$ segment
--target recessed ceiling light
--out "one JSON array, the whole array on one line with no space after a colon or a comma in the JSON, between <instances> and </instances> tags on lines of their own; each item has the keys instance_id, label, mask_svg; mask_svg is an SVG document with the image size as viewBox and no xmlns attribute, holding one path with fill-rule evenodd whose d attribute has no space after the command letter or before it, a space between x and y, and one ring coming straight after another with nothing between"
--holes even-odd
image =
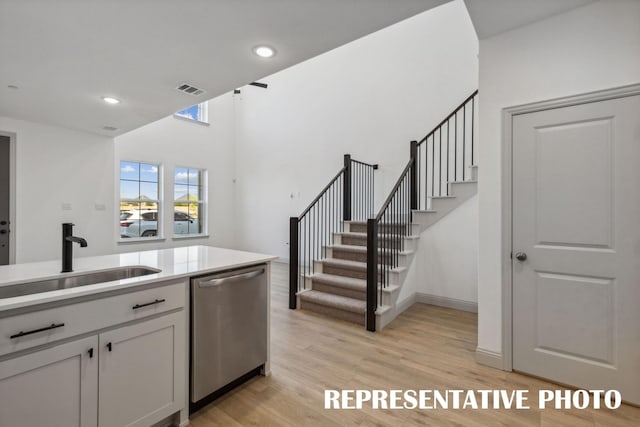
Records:
<instances>
[{"instance_id":1,"label":"recessed ceiling light","mask_svg":"<svg viewBox=\"0 0 640 427\"><path fill-rule=\"evenodd\" d=\"M265 45L262 45L254 47L253 52L257 55L263 58L269 58L274 56L276 52L274 48Z\"/></svg>"},{"instance_id":2,"label":"recessed ceiling light","mask_svg":"<svg viewBox=\"0 0 640 427\"><path fill-rule=\"evenodd\" d=\"M102 99L105 102L111 104L119 104L121 101L115 98L106 96L103 96Z\"/></svg>"}]
</instances>

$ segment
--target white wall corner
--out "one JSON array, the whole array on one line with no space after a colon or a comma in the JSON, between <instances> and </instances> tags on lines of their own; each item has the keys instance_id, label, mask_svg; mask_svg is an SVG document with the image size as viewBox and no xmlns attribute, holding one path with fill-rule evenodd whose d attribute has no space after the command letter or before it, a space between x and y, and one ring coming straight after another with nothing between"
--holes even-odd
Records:
<instances>
[{"instance_id":1,"label":"white wall corner","mask_svg":"<svg viewBox=\"0 0 640 427\"><path fill-rule=\"evenodd\" d=\"M477 363L497 369L504 370L504 363L502 354L483 349L478 347L476 350L476 354L475 359Z\"/></svg>"}]
</instances>

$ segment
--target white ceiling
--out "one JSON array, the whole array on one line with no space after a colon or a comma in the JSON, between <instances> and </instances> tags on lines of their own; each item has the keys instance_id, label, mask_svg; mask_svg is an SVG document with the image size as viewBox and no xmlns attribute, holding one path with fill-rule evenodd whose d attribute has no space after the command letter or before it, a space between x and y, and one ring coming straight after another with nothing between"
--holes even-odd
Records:
<instances>
[{"instance_id":1,"label":"white ceiling","mask_svg":"<svg viewBox=\"0 0 640 427\"><path fill-rule=\"evenodd\" d=\"M55 0L0 0L0 115L40 122L111 136L115 136L167 116L180 109L217 96L449 1L445 0ZM595 1L591 0L464 0L479 38L483 39ZM258 44L269 44L277 49L277 56L267 60L255 56L251 49ZM185 82L206 90L205 94L195 97L178 92L175 87ZM118 106L106 105L100 96L112 96L123 100ZM104 131L103 126L115 126L117 131Z\"/></svg>"},{"instance_id":2,"label":"white ceiling","mask_svg":"<svg viewBox=\"0 0 640 427\"><path fill-rule=\"evenodd\" d=\"M441 4L450 0L116 0L0 0L0 115L57 125L105 135L114 136L167 116L180 109L224 93ZM277 55L268 61L252 54L252 48L262 42L277 48ZM173 89L184 81L206 90L205 94L195 98ZM100 98L105 95L121 99L122 103L115 106L105 104ZM103 126L115 126L117 131L103 131ZM10 89L7 85L16 85L19 89Z\"/></svg>"},{"instance_id":3,"label":"white ceiling","mask_svg":"<svg viewBox=\"0 0 640 427\"><path fill-rule=\"evenodd\" d=\"M597 0L464 0L477 33L479 39L484 39L546 18L596 1Z\"/></svg>"}]
</instances>

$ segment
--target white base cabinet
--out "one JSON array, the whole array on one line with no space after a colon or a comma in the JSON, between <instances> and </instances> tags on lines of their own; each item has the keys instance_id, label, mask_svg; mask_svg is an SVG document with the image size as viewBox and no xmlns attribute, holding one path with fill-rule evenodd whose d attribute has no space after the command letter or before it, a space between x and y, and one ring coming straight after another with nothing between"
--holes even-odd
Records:
<instances>
[{"instance_id":1,"label":"white base cabinet","mask_svg":"<svg viewBox=\"0 0 640 427\"><path fill-rule=\"evenodd\" d=\"M0 426L91 427L96 427L98 416L98 357L97 353L98 337L94 336L64 344L16 358L0 362Z\"/></svg>"},{"instance_id":2,"label":"white base cabinet","mask_svg":"<svg viewBox=\"0 0 640 427\"><path fill-rule=\"evenodd\" d=\"M185 411L187 366L186 362L187 340L185 303L187 286L185 281L175 282L146 291L106 298L105 304L122 301L122 313L133 312L135 319L117 316L112 318L111 327L86 332L82 338L57 344L54 340L45 347L36 344L71 325L81 323L88 304L95 305L96 300L76 304L53 310L38 322L45 324L53 323L65 325L52 331L27 333L17 339L15 333L22 330L12 327L13 334L0 337L14 347L28 347L34 344L32 352L0 355L0 427L10 426L85 427L149 427L180 411ZM22 324L27 315L21 313L21 317L0 319L8 324ZM33 313L39 317L47 311Z\"/></svg>"},{"instance_id":3,"label":"white base cabinet","mask_svg":"<svg viewBox=\"0 0 640 427\"><path fill-rule=\"evenodd\" d=\"M184 348L185 336L184 313L176 313L153 320L113 330L100 335L99 378L99 427L138 427L149 426L180 410L184 405L184 379L185 353Z\"/></svg>"}]
</instances>

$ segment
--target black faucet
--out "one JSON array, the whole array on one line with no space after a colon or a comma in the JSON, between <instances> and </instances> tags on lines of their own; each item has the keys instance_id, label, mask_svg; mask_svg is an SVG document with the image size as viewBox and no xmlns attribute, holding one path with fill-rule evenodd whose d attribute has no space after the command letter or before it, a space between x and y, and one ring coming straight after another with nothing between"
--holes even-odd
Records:
<instances>
[{"instance_id":1,"label":"black faucet","mask_svg":"<svg viewBox=\"0 0 640 427\"><path fill-rule=\"evenodd\" d=\"M73 228L74 224L70 223L62 223L62 273L71 272L73 271L72 265L73 261L73 242L80 244L81 247L87 247L87 242L84 238L78 237L73 236Z\"/></svg>"}]
</instances>

